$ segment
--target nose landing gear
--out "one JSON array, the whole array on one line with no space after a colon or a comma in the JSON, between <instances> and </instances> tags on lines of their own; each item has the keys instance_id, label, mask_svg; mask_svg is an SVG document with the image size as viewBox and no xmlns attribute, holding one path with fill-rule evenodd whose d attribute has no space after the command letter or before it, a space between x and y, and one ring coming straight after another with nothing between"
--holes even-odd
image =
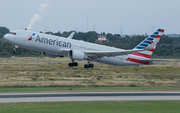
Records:
<instances>
[{"instance_id":1,"label":"nose landing gear","mask_svg":"<svg viewBox=\"0 0 180 113\"><path fill-rule=\"evenodd\" d=\"M13 54L16 55L17 53L17 51L14 51Z\"/></svg>"},{"instance_id":2,"label":"nose landing gear","mask_svg":"<svg viewBox=\"0 0 180 113\"><path fill-rule=\"evenodd\" d=\"M17 48L19 47L15 45L13 46L14 52L12 53L16 55L17 53L16 48Z\"/></svg>"}]
</instances>

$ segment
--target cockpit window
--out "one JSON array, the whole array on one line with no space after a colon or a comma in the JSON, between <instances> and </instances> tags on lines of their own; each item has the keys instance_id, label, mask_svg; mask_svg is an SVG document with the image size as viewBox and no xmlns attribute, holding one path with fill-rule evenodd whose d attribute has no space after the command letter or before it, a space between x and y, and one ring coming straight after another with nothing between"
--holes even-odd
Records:
<instances>
[{"instance_id":1,"label":"cockpit window","mask_svg":"<svg viewBox=\"0 0 180 113\"><path fill-rule=\"evenodd\" d=\"M15 32L9 32L9 34L17 35L16 34Z\"/></svg>"}]
</instances>

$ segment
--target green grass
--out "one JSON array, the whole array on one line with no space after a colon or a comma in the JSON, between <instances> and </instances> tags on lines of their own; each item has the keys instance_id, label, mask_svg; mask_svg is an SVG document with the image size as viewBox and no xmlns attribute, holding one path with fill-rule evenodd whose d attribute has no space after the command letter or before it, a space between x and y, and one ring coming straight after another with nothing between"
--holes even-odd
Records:
<instances>
[{"instance_id":1,"label":"green grass","mask_svg":"<svg viewBox=\"0 0 180 113\"><path fill-rule=\"evenodd\" d=\"M93 101L91 102L53 102L33 103L4 103L0 104L0 112L3 113L179 113L180 111L179 107L180 105L180 101L102 101L104 102L98 101Z\"/></svg>"},{"instance_id":2,"label":"green grass","mask_svg":"<svg viewBox=\"0 0 180 113\"><path fill-rule=\"evenodd\" d=\"M66 61L70 61L70 59L66 57L62 58L55 58L41 57L17 57L15 58L0 58L0 62L57 62Z\"/></svg>"},{"instance_id":3,"label":"green grass","mask_svg":"<svg viewBox=\"0 0 180 113\"><path fill-rule=\"evenodd\" d=\"M101 91L180 91L180 88L163 87L36 87L32 88L31 87L27 88L0 88L0 93L9 93L13 92L11 93L26 92L83 92L98 91L96 92Z\"/></svg>"}]
</instances>

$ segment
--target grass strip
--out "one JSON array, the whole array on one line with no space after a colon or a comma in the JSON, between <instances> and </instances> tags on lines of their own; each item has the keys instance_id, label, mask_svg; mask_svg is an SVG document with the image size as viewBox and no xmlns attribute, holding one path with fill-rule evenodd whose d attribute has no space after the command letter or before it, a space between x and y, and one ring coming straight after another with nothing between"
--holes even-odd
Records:
<instances>
[{"instance_id":1,"label":"grass strip","mask_svg":"<svg viewBox=\"0 0 180 113\"><path fill-rule=\"evenodd\" d=\"M180 101L102 101L92 101L90 102L47 102L27 103L1 103L0 106L0 111L3 113L49 113L74 113L180 113L180 108L179 110L180 102Z\"/></svg>"},{"instance_id":2,"label":"grass strip","mask_svg":"<svg viewBox=\"0 0 180 113\"><path fill-rule=\"evenodd\" d=\"M98 92L99 91L105 91L103 92L110 91L180 91L180 88L163 87L26 87L28 88L24 87L26 88L0 88L0 92L2 93L15 92L19 93L17 92L79 92L77 91L81 92L96 91Z\"/></svg>"}]
</instances>

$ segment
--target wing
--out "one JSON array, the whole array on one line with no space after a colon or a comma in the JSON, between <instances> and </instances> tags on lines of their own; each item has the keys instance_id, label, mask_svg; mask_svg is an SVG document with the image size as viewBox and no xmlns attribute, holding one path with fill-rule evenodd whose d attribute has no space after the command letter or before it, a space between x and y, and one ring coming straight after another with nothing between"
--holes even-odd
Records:
<instances>
[{"instance_id":1,"label":"wing","mask_svg":"<svg viewBox=\"0 0 180 113\"><path fill-rule=\"evenodd\" d=\"M125 50L111 51L84 51L84 54L88 56L89 58L94 59L106 57L111 57L115 56L122 55L132 54L134 52L138 52L151 49L150 45L149 47L148 47L144 49L139 49ZM72 50L68 49L62 49L63 52L69 52Z\"/></svg>"},{"instance_id":2,"label":"wing","mask_svg":"<svg viewBox=\"0 0 180 113\"><path fill-rule=\"evenodd\" d=\"M108 57L116 56L121 55L125 55L130 54L134 52L137 52L144 51L144 49L133 49L131 50L127 50L113 51L84 51L84 54L93 59L105 57L105 56ZM63 52L69 52L72 50L68 49L62 49Z\"/></svg>"},{"instance_id":3,"label":"wing","mask_svg":"<svg viewBox=\"0 0 180 113\"><path fill-rule=\"evenodd\" d=\"M84 53L90 57L96 57L101 58L107 56L105 57L109 57L121 55L125 55L130 54L134 52L144 51L144 49L134 49L132 50L128 50L114 51L85 51Z\"/></svg>"}]
</instances>

